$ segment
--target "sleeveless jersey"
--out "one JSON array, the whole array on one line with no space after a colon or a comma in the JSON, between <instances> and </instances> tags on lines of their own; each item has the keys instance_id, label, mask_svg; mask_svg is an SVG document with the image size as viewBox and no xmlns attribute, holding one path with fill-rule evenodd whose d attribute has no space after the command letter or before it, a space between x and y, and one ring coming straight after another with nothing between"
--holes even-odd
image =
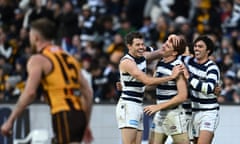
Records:
<instances>
[{"instance_id":1,"label":"sleeveless jersey","mask_svg":"<svg viewBox=\"0 0 240 144\"><path fill-rule=\"evenodd\" d=\"M168 101L173 97L177 95L177 88L175 79L164 83L157 85L156 91L157 103L162 103ZM182 62L180 60L176 59L174 61L167 63L163 62L162 60L158 62L156 68L155 77L159 77L170 76L172 74L172 70L175 65L182 64Z\"/></svg>"},{"instance_id":2,"label":"sleeveless jersey","mask_svg":"<svg viewBox=\"0 0 240 144\"><path fill-rule=\"evenodd\" d=\"M78 76L80 68L79 62L73 57L69 55L60 48L59 47L54 45L51 45L47 47L42 51L42 54L50 60L52 64L52 71L47 75L43 76L41 83L43 87L44 91L46 95L45 98L46 102L50 105L51 109L51 113L54 114L57 112L64 111L68 111L72 109L78 110L82 109L80 100L79 95L80 97L80 85L78 81Z\"/></svg>"},{"instance_id":3,"label":"sleeveless jersey","mask_svg":"<svg viewBox=\"0 0 240 144\"><path fill-rule=\"evenodd\" d=\"M145 85L141 82L132 76L128 73L125 73L120 71L120 79L122 87L122 93L121 98L124 100L131 101L142 104L143 100L144 93L145 87ZM137 66L141 71L146 72L146 59L143 57L139 58L135 58L128 54L127 54L120 60L127 59L131 59L136 62Z\"/></svg>"}]
</instances>

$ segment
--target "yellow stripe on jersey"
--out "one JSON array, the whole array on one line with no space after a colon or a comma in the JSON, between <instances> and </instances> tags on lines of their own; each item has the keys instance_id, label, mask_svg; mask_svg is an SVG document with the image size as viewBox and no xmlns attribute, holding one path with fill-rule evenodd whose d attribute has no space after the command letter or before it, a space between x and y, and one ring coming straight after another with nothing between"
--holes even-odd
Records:
<instances>
[{"instance_id":1,"label":"yellow stripe on jersey","mask_svg":"<svg viewBox=\"0 0 240 144\"><path fill-rule=\"evenodd\" d=\"M60 48L54 45L53 45L46 47L41 53L51 61L53 66L51 71L48 75L44 76L43 80L41 82L42 85L44 90L47 94L47 95L51 109L51 111L53 114L60 111L66 111L70 110L73 105L73 108L78 110L82 109L77 97L76 96L76 90L79 90L80 86L79 82L78 81L78 73L80 69L80 65L78 61L72 56L66 53Z\"/></svg>"}]
</instances>

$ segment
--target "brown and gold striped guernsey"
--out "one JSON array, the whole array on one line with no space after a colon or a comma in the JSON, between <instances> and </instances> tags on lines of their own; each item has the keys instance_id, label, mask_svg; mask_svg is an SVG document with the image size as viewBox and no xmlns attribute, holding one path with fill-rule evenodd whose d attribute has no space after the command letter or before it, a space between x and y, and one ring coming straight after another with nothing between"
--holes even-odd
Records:
<instances>
[{"instance_id":1,"label":"brown and gold striped guernsey","mask_svg":"<svg viewBox=\"0 0 240 144\"><path fill-rule=\"evenodd\" d=\"M69 111L70 109L74 109L78 110L82 109L79 96L80 96L80 90L79 92L80 85L78 81L78 73L80 69L80 66L78 61L72 56L63 51L62 49L57 46L53 45L52 45L45 47L42 53L42 54L48 58L52 63L53 67L52 66L52 71L47 75L43 77L41 83L46 94L45 98L48 104L50 105L51 109L51 113L54 114L57 112L62 111Z\"/></svg>"}]
</instances>

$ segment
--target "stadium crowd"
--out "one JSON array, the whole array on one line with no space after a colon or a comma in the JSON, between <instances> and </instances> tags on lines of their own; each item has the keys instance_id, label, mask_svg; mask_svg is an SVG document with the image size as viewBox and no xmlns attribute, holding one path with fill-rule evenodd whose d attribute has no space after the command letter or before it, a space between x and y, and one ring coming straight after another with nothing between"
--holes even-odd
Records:
<instances>
[{"instance_id":1,"label":"stadium crowd","mask_svg":"<svg viewBox=\"0 0 240 144\"><path fill-rule=\"evenodd\" d=\"M219 66L222 74L222 91L217 100L221 103L229 102L232 103L240 103L240 0L185 0L181 1L175 0L19 0L0 0L0 101L15 101L23 90L25 81L27 76L26 68L26 62L33 52L30 47L28 36L28 32L31 21L35 20L41 17L46 17L54 21L58 27L56 43L61 45L63 49L77 58L82 66L82 70L89 83L92 87L94 92L94 100L96 103L103 102L110 102L114 103L118 100L119 94L114 84L119 80L118 64L120 59L127 51L125 46L123 37L130 31L138 31L144 34L145 42L146 46L150 46L156 49L161 47L161 45L171 33L183 35L187 39L189 44L198 36L204 34L210 36L214 42L216 47L212 58ZM146 96L146 101L153 101L154 95L148 93ZM40 86L38 99L42 100ZM191 45L189 45L189 53L191 53Z\"/></svg>"}]
</instances>

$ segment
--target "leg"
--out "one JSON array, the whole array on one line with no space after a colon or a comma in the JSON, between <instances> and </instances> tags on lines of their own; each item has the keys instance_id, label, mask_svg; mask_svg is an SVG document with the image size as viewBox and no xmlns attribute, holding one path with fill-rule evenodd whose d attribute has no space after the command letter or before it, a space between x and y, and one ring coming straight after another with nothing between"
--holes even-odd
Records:
<instances>
[{"instance_id":1,"label":"leg","mask_svg":"<svg viewBox=\"0 0 240 144\"><path fill-rule=\"evenodd\" d=\"M136 143L134 144L141 144L142 140L142 137L143 131L138 130L137 132Z\"/></svg>"},{"instance_id":2,"label":"leg","mask_svg":"<svg viewBox=\"0 0 240 144\"><path fill-rule=\"evenodd\" d=\"M190 143L189 138L187 133L184 133L180 134L172 135L173 140L174 144L189 144Z\"/></svg>"},{"instance_id":3,"label":"leg","mask_svg":"<svg viewBox=\"0 0 240 144\"><path fill-rule=\"evenodd\" d=\"M122 139L122 143L125 144L135 144L137 137L137 129L131 128L122 128L121 131Z\"/></svg>"},{"instance_id":4,"label":"leg","mask_svg":"<svg viewBox=\"0 0 240 144\"><path fill-rule=\"evenodd\" d=\"M214 136L213 132L208 131L204 130L201 130L200 133L197 143L198 144L211 144L212 141Z\"/></svg>"},{"instance_id":5,"label":"leg","mask_svg":"<svg viewBox=\"0 0 240 144\"><path fill-rule=\"evenodd\" d=\"M152 131L150 131L149 137L148 144L153 144L154 136L154 132Z\"/></svg>"},{"instance_id":6,"label":"leg","mask_svg":"<svg viewBox=\"0 0 240 144\"><path fill-rule=\"evenodd\" d=\"M164 144L165 140L166 142L167 137L168 136L162 133L158 133L154 132L154 136L152 137L154 137L153 142L153 144Z\"/></svg>"},{"instance_id":7,"label":"leg","mask_svg":"<svg viewBox=\"0 0 240 144\"><path fill-rule=\"evenodd\" d=\"M193 144L197 144L198 140L198 137L194 137L193 142Z\"/></svg>"}]
</instances>

